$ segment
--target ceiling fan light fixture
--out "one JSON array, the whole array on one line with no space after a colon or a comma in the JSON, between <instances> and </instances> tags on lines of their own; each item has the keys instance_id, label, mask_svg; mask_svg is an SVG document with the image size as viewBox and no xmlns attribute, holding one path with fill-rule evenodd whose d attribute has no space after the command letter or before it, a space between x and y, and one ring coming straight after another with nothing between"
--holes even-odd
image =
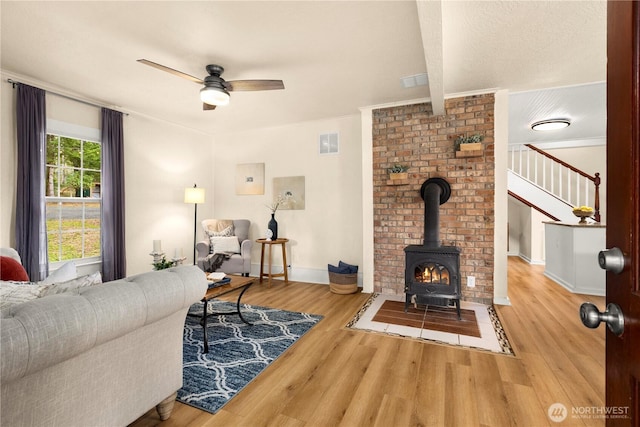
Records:
<instances>
[{"instance_id":1,"label":"ceiling fan light fixture","mask_svg":"<svg viewBox=\"0 0 640 427\"><path fill-rule=\"evenodd\" d=\"M572 122L568 119L562 118L560 119L549 119L538 121L532 124L531 125L531 129L535 131L546 131L557 130L562 129L568 127Z\"/></svg>"},{"instance_id":2,"label":"ceiling fan light fixture","mask_svg":"<svg viewBox=\"0 0 640 427\"><path fill-rule=\"evenodd\" d=\"M226 90L214 87L206 86L200 90L200 97L203 102L210 105L220 106L229 105L230 95Z\"/></svg>"}]
</instances>

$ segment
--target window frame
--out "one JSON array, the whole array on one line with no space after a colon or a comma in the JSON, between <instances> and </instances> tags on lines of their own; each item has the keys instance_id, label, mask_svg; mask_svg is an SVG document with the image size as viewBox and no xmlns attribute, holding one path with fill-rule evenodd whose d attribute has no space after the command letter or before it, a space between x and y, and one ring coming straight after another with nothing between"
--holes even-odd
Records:
<instances>
[{"instance_id":1,"label":"window frame","mask_svg":"<svg viewBox=\"0 0 640 427\"><path fill-rule=\"evenodd\" d=\"M96 143L100 145L100 181L102 181L102 147L100 133L98 129L90 128L55 120L47 119L46 135L47 139L50 134L60 138L67 138L80 140L82 145L86 142ZM79 197L45 196L45 205L49 203L82 203L82 230L83 250L86 231L84 222L87 203L99 203L100 211L102 210L102 189L101 189L99 198L87 197L83 197L82 191ZM97 256L75 258L57 261L49 261L50 268L53 270L70 261L74 261L77 267L93 265L101 265L102 261L101 253ZM97 169L84 168L84 156L83 154L81 167L72 169L83 171L95 172ZM46 153L47 147L45 146L44 166L45 172L48 165L46 162ZM56 235L61 236L62 234L59 221L58 229ZM101 238L102 223L100 221L100 237ZM59 161L57 165L52 166L60 168ZM61 150L58 147L58 156ZM46 233L49 234L48 228Z\"/></svg>"}]
</instances>

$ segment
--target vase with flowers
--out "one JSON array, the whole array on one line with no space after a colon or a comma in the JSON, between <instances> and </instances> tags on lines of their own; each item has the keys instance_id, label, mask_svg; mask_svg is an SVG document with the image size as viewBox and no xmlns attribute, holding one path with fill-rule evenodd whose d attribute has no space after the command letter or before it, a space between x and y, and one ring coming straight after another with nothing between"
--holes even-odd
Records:
<instances>
[{"instance_id":1,"label":"vase with flowers","mask_svg":"<svg viewBox=\"0 0 640 427\"><path fill-rule=\"evenodd\" d=\"M282 196L278 196L277 200L272 204L267 206L271 211L271 218L268 224L268 229L271 230L271 239L275 241L278 237L278 224L275 218L275 214L278 208L282 204L283 200Z\"/></svg>"}]
</instances>

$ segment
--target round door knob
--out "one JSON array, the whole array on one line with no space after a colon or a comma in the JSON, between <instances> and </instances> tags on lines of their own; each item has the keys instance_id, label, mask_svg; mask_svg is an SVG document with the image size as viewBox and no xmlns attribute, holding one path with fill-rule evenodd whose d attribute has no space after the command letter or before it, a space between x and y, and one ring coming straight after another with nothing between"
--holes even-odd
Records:
<instances>
[{"instance_id":1,"label":"round door knob","mask_svg":"<svg viewBox=\"0 0 640 427\"><path fill-rule=\"evenodd\" d=\"M625 265L625 258L623 252L619 248L615 247L607 250L600 251L598 255L598 261L600 268L617 274L621 273L624 269Z\"/></svg>"},{"instance_id":2,"label":"round door knob","mask_svg":"<svg viewBox=\"0 0 640 427\"><path fill-rule=\"evenodd\" d=\"M595 305L591 303L583 303L580 308L580 315L582 322L586 327L593 328L597 328L601 322L605 322L610 330L617 336L621 336L624 330L624 317L622 311L618 305L613 303L609 303L605 312L601 313Z\"/></svg>"}]
</instances>

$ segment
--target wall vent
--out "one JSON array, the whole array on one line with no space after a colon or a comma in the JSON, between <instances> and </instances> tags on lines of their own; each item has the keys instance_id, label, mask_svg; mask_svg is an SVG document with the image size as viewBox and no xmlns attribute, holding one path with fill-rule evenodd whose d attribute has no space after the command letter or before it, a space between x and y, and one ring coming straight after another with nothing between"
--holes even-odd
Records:
<instances>
[{"instance_id":1,"label":"wall vent","mask_svg":"<svg viewBox=\"0 0 640 427\"><path fill-rule=\"evenodd\" d=\"M336 133L330 133L320 134L319 139L319 154L337 154L339 151L339 133L335 132Z\"/></svg>"}]
</instances>

